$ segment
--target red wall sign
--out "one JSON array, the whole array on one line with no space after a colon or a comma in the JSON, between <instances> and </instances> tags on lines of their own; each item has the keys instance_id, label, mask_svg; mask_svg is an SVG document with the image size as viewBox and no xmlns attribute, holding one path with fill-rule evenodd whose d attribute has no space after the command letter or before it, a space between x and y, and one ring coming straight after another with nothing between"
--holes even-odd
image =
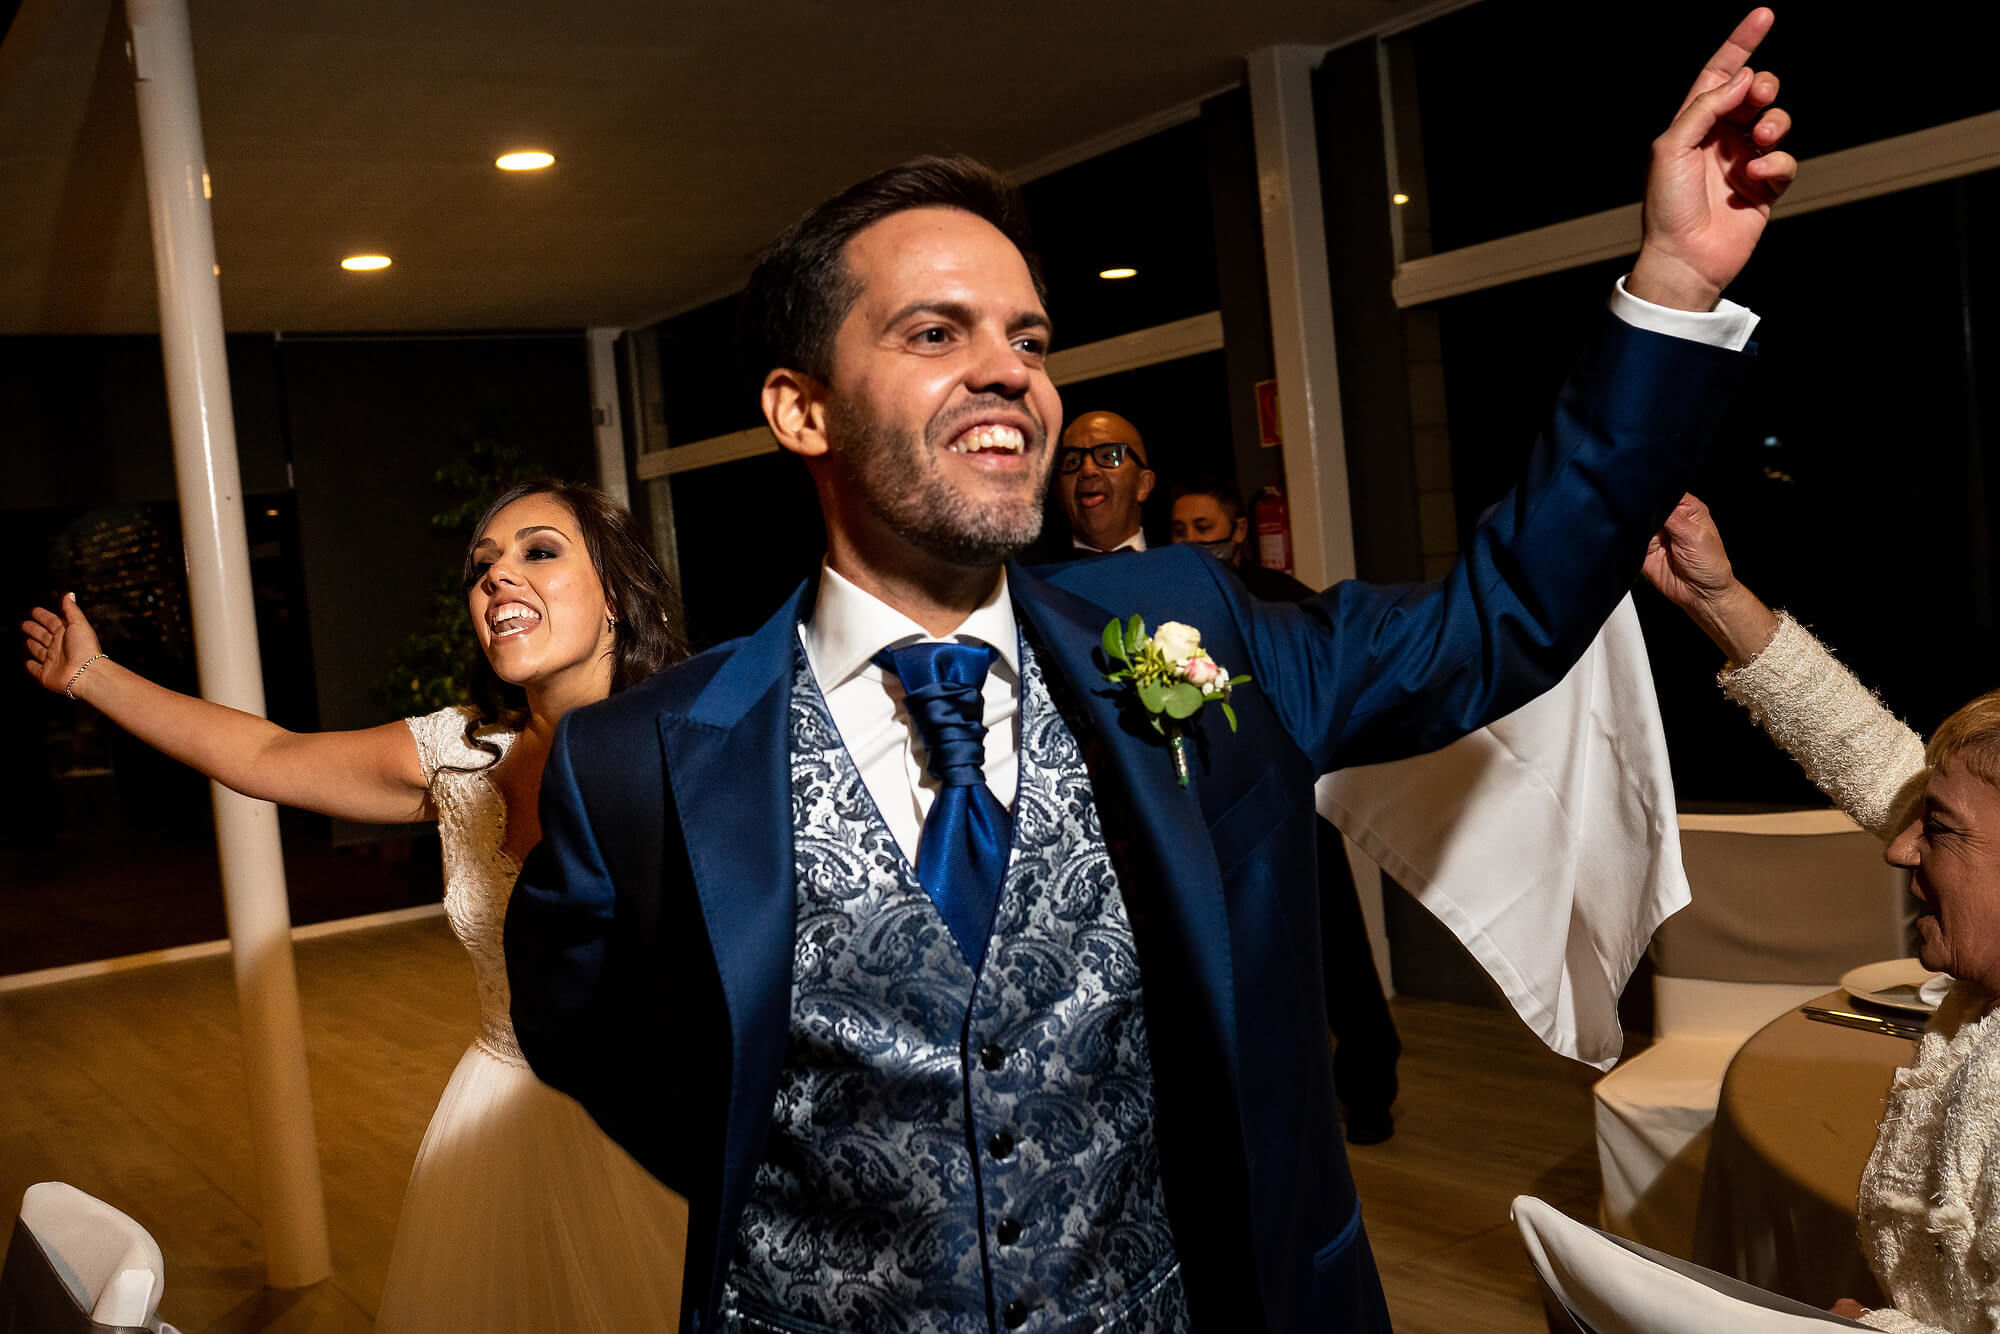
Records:
<instances>
[{"instance_id":1,"label":"red wall sign","mask_svg":"<svg viewBox=\"0 0 2000 1334\"><path fill-rule=\"evenodd\" d=\"M1277 397L1278 385L1275 379L1259 381L1255 386L1260 438L1261 444L1266 447L1277 446L1281 443Z\"/></svg>"}]
</instances>

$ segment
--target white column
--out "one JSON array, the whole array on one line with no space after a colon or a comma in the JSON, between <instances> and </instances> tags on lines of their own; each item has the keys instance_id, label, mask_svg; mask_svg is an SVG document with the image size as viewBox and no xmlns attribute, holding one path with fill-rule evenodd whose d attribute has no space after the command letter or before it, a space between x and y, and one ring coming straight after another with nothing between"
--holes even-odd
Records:
<instances>
[{"instance_id":1,"label":"white column","mask_svg":"<svg viewBox=\"0 0 2000 1334\"><path fill-rule=\"evenodd\" d=\"M264 702L208 197L209 193L185 0L126 0L159 298L160 322L198 669L204 698L261 716ZM211 785L242 1030L253 1151L258 1180L268 1282L283 1289L318 1282L332 1271L291 942L289 912L275 807Z\"/></svg>"},{"instance_id":2,"label":"white column","mask_svg":"<svg viewBox=\"0 0 2000 1334\"><path fill-rule=\"evenodd\" d=\"M587 334L599 487L617 503L628 508L631 503L616 371L616 344L622 330L592 327Z\"/></svg>"},{"instance_id":3,"label":"white column","mask_svg":"<svg viewBox=\"0 0 2000 1334\"><path fill-rule=\"evenodd\" d=\"M1319 47L1274 46L1252 53L1248 65L1264 248L1295 571L1300 581L1319 589L1355 574L1351 520L1310 78L1325 52Z\"/></svg>"},{"instance_id":4,"label":"white column","mask_svg":"<svg viewBox=\"0 0 2000 1334\"><path fill-rule=\"evenodd\" d=\"M1310 75L1324 57L1323 47L1273 46L1251 54L1248 67L1263 238L1295 573L1307 586L1322 588L1356 574L1352 523ZM1380 869L1350 841L1345 844L1383 986L1392 994Z\"/></svg>"}]
</instances>

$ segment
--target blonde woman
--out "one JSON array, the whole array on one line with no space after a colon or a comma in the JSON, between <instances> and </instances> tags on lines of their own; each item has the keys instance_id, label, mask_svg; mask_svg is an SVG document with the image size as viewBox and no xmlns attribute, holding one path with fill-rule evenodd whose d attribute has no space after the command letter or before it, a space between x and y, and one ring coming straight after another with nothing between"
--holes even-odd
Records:
<instances>
[{"instance_id":1,"label":"blonde woman","mask_svg":"<svg viewBox=\"0 0 2000 1334\"><path fill-rule=\"evenodd\" d=\"M1653 542L1645 567L1650 580L1704 630L1728 658L1721 684L1850 816L1885 840L1887 860L1910 871L1911 893L1922 902L1920 959L1957 980L1923 1036L1914 1065L1897 1072L1858 1196L1859 1237L1890 1305L1870 1311L1845 1298L1834 1311L1895 1334L2000 1334L2000 1019L1994 1016L2000 993L2000 690L1975 699L1942 722L1927 747L1794 620L1767 607L1736 578L1707 507L1687 495Z\"/></svg>"}]
</instances>

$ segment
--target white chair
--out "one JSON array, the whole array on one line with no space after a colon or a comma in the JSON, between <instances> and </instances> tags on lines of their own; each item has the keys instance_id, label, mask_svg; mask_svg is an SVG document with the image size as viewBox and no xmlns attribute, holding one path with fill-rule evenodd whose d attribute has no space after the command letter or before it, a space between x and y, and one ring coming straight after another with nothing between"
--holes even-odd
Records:
<instances>
[{"instance_id":1,"label":"white chair","mask_svg":"<svg viewBox=\"0 0 2000 1334\"><path fill-rule=\"evenodd\" d=\"M1830 990L1852 966L1907 954L1914 910L1902 872L1884 863L1881 843L1837 810L1748 815L1681 815L1682 855L1694 899L1657 931L1650 952L1654 967L1654 1044L1601 1079L1594 1088L1597 1144L1603 1183L1600 1223L1612 1232L1675 1254L1690 1255L1710 1131L1724 1075L1738 1048L1761 1027L1793 1007Z\"/></svg>"},{"instance_id":2,"label":"white chair","mask_svg":"<svg viewBox=\"0 0 2000 1334\"><path fill-rule=\"evenodd\" d=\"M1521 1196L1514 1199L1511 1212L1541 1283L1583 1334L1827 1334L1827 1326L1861 1329L1859 1324L1607 1234L1571 1219L1537 1197Z\"/></svg>"},{"instance_id":3,"label":"white chair","mask_svg":"<svg viewBox=\"0 0 2000 1334\"><path fill-rule=\"evenodd\" d=\"M177 1334L156 1315L164 1283L164 1265L159 1247L145 1228L117 1209L65 1183L47 1182L32 1186L25 1192L0 1279L0 1334Z\"/></svg>"}]
</instances>

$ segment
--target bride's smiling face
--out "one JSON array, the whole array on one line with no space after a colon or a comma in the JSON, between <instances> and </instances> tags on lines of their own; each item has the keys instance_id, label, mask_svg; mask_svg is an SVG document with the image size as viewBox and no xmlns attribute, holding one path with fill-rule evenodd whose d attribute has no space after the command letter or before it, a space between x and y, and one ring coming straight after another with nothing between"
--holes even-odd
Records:
<instances>
[{"instance_id":1,"label":"bride's smiling face","mask_svg":"<svg viewBox=\"0 0 2000 1334\"><path fill-rule=\"evenodd\" d=\"M613 642L610 607L573 513L553 496L532 494L499 510L478 538L469 556L469 607L479 645L501 681L520 686L543 685L569 672L602 669L608 676Z\"/></svg>"}]
</instances>

